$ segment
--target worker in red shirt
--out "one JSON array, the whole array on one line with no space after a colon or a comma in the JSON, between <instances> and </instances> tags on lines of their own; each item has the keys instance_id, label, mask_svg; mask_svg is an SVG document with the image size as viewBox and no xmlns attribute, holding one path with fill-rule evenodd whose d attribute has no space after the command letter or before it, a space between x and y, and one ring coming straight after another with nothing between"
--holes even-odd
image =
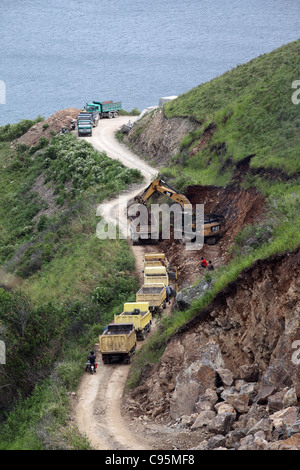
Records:
<instances>
[{"instance_id":1,"label":"worker in red shirt","mask_svg":"<svg viewBox=\"0 0 300 470\"><path fill-rule=\"evenodd\" d=\"M207 266L207 262L202 256L201 261L201 266L204 268L208 267Z\"/></svg>"}]
</instances>

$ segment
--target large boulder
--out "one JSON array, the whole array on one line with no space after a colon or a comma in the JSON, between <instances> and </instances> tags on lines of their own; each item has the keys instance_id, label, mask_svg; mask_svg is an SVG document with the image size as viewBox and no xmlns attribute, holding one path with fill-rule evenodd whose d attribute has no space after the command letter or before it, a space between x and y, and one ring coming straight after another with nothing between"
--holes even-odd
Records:
<instances>
[{"instance_id":1,"label":"large boulder","mask_svg":"<svg viewBox=\"0 0 300 470\"><path fill-rule=\"evenodd\" d=\"M194 287L188 287L180 291L179 292L176 297L176 301L178 306L181 311L183 311L189 308L194 300L198 299L204 295L206 291L210 289L212 286L213 281L206 281L204 280L200 282Z\"/></svg>"}]
</instances>

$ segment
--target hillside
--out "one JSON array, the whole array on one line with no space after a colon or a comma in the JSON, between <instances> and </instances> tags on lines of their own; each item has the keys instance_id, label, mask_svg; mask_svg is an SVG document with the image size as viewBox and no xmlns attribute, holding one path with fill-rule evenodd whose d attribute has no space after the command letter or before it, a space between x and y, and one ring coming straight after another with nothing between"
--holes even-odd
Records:
<instances>
[{"instance_id":1,"label":"hillside","mask_svg":"<svg viewBox=\"0 0 300 470\"><path fill-rule=\"evenodd\" d=\"M23 122L6 128L0 136L0 192L1 196L0 223L1 240L0 245L0 324L1 338L6 344L6 365L0 365L0 445L2 449L86 448L88 443L74 430L67 432L69 392L75 389L84 369L88 347L92 347L102 329L132 296L136 289L135 261L125 240L99 240L96 234L96 226L101 219L95 215L97 205L124 190L132 183L142 182L140 171L127 168L118 161L108 158L106 154L97 151L87 142L71 134L59 135L54 130L59 119L69 115L69 109L58 113L47 121L48 127L35 122ZM53 130L48 139L43 132ZM35 146L37 133L40 137ZM7 420L6 414L11 411Z\"/></svg>"},{"instance_id":2,"label":"hillside","mask_svg":"<svg viewBox=\"0 0 300 470\"><path fill-rule=\"evenodd\" d=\"M60 111L45 122L40 118L0 128L0 331L7 347L7 365L0 367L0 449L90 449L93 442L100 449L131 449L132 442L146 443L152 449L300 449L299 414L300 382L297 351L293 345L300 339L299 290L299 253L300 231L299 208L299 106L292 103L292 82L298 78L300 41L296 41L228 72L194 89L138 120L123 142L152 165L147 177L153 176L158 166L162 178L187 196L192 204L203 203L207 212L222 214L227 222L224 236L214 245L205 244L199 252L189 251L175 240L160 240L158 245L132 248L127 240L99 240L96 235L95 207L133 187L133 192L144 182L137 157L129 153L128 166L98 150L99 140L78 139L72 134L57 135L58 130L77 112L72 109ZM140 344L129 369L122 364L102 365L96 376L85 376L78 392L88 350L95 347L102 329L121 311L124 302L133 301L142 277L142 258L146 251L165 251L172 267L177 267L179 292L161 316L155 318L154 327L144 343ZM82 400L81 414L88 436L80 434L72 408ZM201 255L214 262L215 269L210 273L201 267ZM94 136L104 135L111 153L113 146L100 122ZM168 198L154 197L155 202L170 202Z\"/></svg>"},{"instance_id":3,"label":"hillside","mask_svg":"<svg viewBox=\"0 0 300 470\"><path fill-rule=\"evenodd\" d=\"M137 356L128 384L132 389L126 407L132 414L160 425L179 446L190 444L200 449L209 449L217 447L253 449L288 448L299 445L295 432L287 431L288 423L272 426L273 413L294 413L291 419L295 424L299 416L299 377L296 364L291 363L292 344L299 339L299 310L298 249L300 240L299 201L299 106L292 102L292 84L298 73L300 40L257 58L177 98L139 120L124 141L142 157L160 166L160 176L188 197L193 204L204 203L206 211L224 215L227 221L225 236L214 246L204 246L200 254L188 253L174 241L163 241L161 246L168 254L172 266L177 266L180 290L171 318L164 318L160 330ZM201 255L213 261L216 268L213 273L206 273L200 266ZM239 369L242 364L245 369L257 368L257 376L247 379ZM227 413L232 414L230 426L221 423ZM142 395L147 404L145 414L139 404ZM286 392L294 399L282 403ZM220 417L218 410L222 402L225 415ZM251 427L262 419L265 427ZM285 269L284 259L291 260ZM227 383L226 374L233 378ZM252 386L251 396L247 394Z\"/></svg>"},{"instance_id":4,"label":"hillside","mask_svg":"<svg viewBox=\"0 0 300 470\"><path fill-rule=\"evenodd\" d=\"M237 162L251 154L251 174L274 174L282 178L297 176L299 171L299 107L292 102L293 89L291 84L297 79L300 63L300 41L298 40L240 66L209 82L201 85L165 104L163 110L158 110L142 119L134 128L129 136L129 144L140 154L163 165L167 161L172 163L164 173L167 178L180 177L181 184L224 184L229 181Z\"/></svg>"}]
</instances>

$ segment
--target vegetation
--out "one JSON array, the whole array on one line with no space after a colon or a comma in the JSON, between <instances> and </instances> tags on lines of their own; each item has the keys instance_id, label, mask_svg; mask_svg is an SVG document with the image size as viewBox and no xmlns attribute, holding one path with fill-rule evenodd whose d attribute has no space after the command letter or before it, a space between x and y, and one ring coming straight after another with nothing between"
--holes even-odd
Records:
<instances>
[{"instance_id":1,"label":"vegetation","mask_svg":"<svg viewBox=\"0 0 300 470\"><path fill-rule=\"evenodd\" d=\"M139 171L126 169L120 162L109 159L105 154L96 152L91 145L70 135L55 136L50 141L44 138L34 147L19 146L15 151L7 142L0 143L0 235L0 259L2 266L0 273L0 335L6 346L6 366L0 366L0 387L1 391L0 408L0 449L88 448L87 443L78 434L75 428L67 426L68 393L75 389L84 368L87 352L97 340L104 327L131 297L138 288L134 273L135 263L125 240L97 239L96 227L100 219L96 217L96 206L128 186L131 182L141 180Z\"/></svg>"},{"instance_id":2,"label":"vegetation","mask_svg":"<svg viewBox=\"0 0 300 470\"><path fill-rule=\"evenodd\" d=\"M137 108L133 108L132 110L128 112L128 111L122 109L121 111L120 109L120 115L125 116L137 116L141 113L140 112Z\"/></svg>"},{"instance_id":3,"label":"vegetation","mask_svg":"<svg viewBox=\"0 0 300 470\"><path fill-rule=\"evenodd\" d=\"M44 117L38 116L36 120L27 120L29 119L22 120L18 123L12 124L8 124L4 126L0 126L0 142L12 141L13 140L19 137L25 133L36 123L44 121Z\"/></svg>"},{"instance_id":4,"label":"vegetation","mask_svg":"<svg viewBox=\"0 0 300 470\"><path fill-rule=\"evenodd\" d=\"M89 445L68 422L69 394L76 388L84 366L86 352L97 340L104 327L122 307L124 302L133 300L138 287L134 271L134 260L125 240L99 240L96 235L95 209L98 204L116 194L141 177L138 171L131 170L95 151L91 145L70 135L54 136L49 140L43 137L35 147L20 146L15 150L10 147L10 141L21 135L34 123L22 122L18 124L0 128L0 286L0 336L5 342L7 350L7 364L0 367L0 449L88 449ZM213 286L185 312L174 311L170 317L163 317L158 329L135 356L128 384L131 389L139 383L141 370L145 364L159 361L167 341L178 329L209 304L224 287L258 259L297 248L300 240L299 205L299 128L298 107L291 102L291 84L298 77L300 41L296 42L262 56L188 92L164 107L167 117L185 116L194 119L199 125L197 130L184 137L179 151L161 175L182 192L187 184L205 184L224 185L230 182L239 161L252 154L250 169L239 181L243 188L255 188L267 196L268 216L261 222L244 228L237 236L231 250L231 262L209 274ZM208 128L212 131L207 139Z\"/></svg>"},{"instance_id":5,"label":"vegetation","mask_svg":"<svg viewBox=\"0 0 300 470\"><path fill-rule=\"evenodd\" d=\"M181 152L188 152L198 144L207 126L214 124L213 135L208 145L193 158L187 158L183 173L190 177L196 169L195 178L199 179L200 172L207 167L211 167L211 178L215 180L215 167L222 174L225 164L230 166L250 154L255 154L251 161L251 167L257 169L263 168L281 170L290 175L299 171L299 162L300 132L299 107L292 102L293 89L291 84L297 79L300 63L300 39L240 66L209 82L197 87L176 99L165 104L164 109L167 117L186 116L195 120L202 126L198 131L190 133L182 143Z\"/></svg>"}]
</instances>

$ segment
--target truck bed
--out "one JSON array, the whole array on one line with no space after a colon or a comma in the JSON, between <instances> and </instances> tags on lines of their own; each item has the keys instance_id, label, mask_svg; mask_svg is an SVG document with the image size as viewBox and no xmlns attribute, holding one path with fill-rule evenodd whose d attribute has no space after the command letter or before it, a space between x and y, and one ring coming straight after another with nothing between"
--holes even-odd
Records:
<instances>
[{"instance_id":1,"label":"truck bed","mask_svg":"<svg viewBox=\"0 0 300 470\"><path fill-rule=\"evenodd\" d=\"M166 297L166 289L163 283L156 284L144 284L139 290L136 294L136 298L137 302L148 302L150 310L156 309L160 307L164 304Z\"/></svg>"}]
</instances>

